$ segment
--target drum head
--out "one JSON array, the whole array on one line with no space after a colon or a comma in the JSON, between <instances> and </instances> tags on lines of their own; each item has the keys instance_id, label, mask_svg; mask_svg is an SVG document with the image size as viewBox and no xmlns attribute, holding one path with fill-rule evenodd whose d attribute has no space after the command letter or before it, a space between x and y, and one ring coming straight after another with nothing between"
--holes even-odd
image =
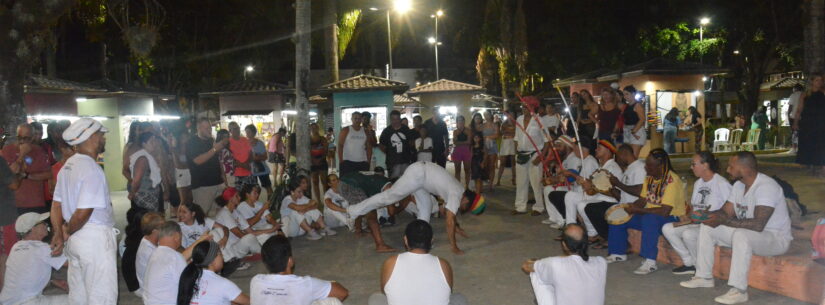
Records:
<instances>
[{"instance_id":1,"label":"drum head","mask_svg":"<svg viewBox=\"0 0 825 305\"><path fill-rule=\"evenodd\" d=\"M627 213L624 208L630 205L626 204L617 204L610 207L605 213L605 218L608 224L614 225L618 225L623 224L627 222L631 219L631 215Z\"/></svg>"},{"instance_id":2,"label":"drum head","mask_svg":"<svg viewBox=\"0 0 825 305\"><path fill-rule=\"evenodd\" d=\"M595 172L591 177L591 181L595 189L601 192L608 192L612 187L610 180L610 176L611 174L607 171L602 169Z\"/></svg>"}]
</instances>

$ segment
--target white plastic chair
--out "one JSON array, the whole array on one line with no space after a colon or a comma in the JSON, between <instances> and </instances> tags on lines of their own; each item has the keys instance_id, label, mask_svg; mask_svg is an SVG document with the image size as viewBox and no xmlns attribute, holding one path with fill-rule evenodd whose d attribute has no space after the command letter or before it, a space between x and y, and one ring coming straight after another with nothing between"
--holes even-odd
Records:
<instances>
[{"instance_id":1,"label":"white plastic chair","mask_svg":"<svg viewBox=\"0 0 825 305\"><path fill-rule=\"evenodd\" d=\"M720 151L721 146L723 146L728 143L730 134L730 130L726 128L718 128L720 129L716 129L714 133L713 152L716 152Z\"/></svg>"}]
</instances>

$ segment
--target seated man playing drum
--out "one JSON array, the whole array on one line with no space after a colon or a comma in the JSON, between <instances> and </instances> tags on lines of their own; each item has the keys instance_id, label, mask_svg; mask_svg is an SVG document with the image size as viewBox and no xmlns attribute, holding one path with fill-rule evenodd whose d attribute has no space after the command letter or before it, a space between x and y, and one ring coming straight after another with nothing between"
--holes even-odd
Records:
<instances>
[{"instance_id":1,"label":"seated man playing drum","mask_svg":"<svg viewBox=\"0 0 825 305\"><path fill-rule=\"evenodd\" d=\"M682 180L673 170L667 153L662 149L653 149L649 154L645 162L646 177L638 200L624 207L624 209L631 217L626 223L615 225L611 224L609 229L608 250L609 255L607 259L609 263L627 260L626 252L627 248L628 228L642 231L641 246L641 256L645 259L641 266L633 272L637 274L644 275L657 270L656 260L658 253L658 240L661 234L661 229L666 223L678 221L680 216L686 215L686 207Z\"/></svg>"}]
</instances>

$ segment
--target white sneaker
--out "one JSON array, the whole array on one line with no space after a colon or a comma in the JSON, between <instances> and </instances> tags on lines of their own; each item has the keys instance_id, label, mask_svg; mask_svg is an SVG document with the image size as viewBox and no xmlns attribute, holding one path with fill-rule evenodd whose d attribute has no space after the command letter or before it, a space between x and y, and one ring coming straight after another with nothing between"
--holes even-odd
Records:
<instances>
[{"instance_id":1,"label":"white sneaker","mask_svg":"<svg viewBox=\"0 0 825 305\"><path fill-rule=\"evenodd\" d=\"M699 277L693 276L690 280L681 282L680 286L687 288L712 288L716 285L715 284L713 279L707 279Z\"/></svg>"},{"instance_id":2,"label":"white sneaker","mask_svg":"<svg viewBox=\"0 0 825 305\"><path fill-rule=\"evenodd\" d=\"M307 233L307 237L305 237L309 240L318 240L322 238L323 237L314 230Z\"/></svg>"},{"instance_id":3,"label":"white sneaker","mask_svg":"<svg viewBox=\"0 0 825 305\"><path fill-rule=\"evenodd\" d=\"M349 213L347 216L348 216L346 220L346 225L348 228L350 232L355 232L355 218L349 217Z\"/></svg>"},{"instance_id":4,"label":"white sneaker","mask_svg":"<svg viewBox=\"0 0 825 305\"><path fill-rule=\"evenodd\" d=\"M716 302L724 304L736 304L743 303L748 301L748 295L747 291L743 292L736 288L731 288L727 293L714 299Z\"/></svg>"},{"instance_id":5,"label":"white sneaker","mask_svg":"<svg viewBox=\"0 0 825 305\"><path fill-rule=\"evenodd\" d=\"M549 226L554 229L558 229L562 227L563 225L550 219L546 219L541 221L542 224L550 225Z\"/></svg>"},{"instance_id":6,"label":"white sneaker","mask_svg":"<svg viewBox=\"0 0 825 305\"><path fill-rule=\"evenodd\" d=\"M608 264L616 262L622 262L627 260L627 256L626 255L622 255L610 254L606 259Z\"/></svg>"},{"instance_id":7,"label":"white sneaker","mask_svg":"<svg viewBox=\"0 0 825 305\"><path fill-rule=\"evenodd\" d=\"M328 236L333 236L337 234L337 232L330 228L329 227L325 227L323 231L324 234Z\"/></svg>"},{"instance_id":8,"label":"white sneaker","mask_svg":"<svg viewBox=\"0 0 825 305\"><path fill-rule=\"evenodd\" d=\"M646 275L657 270L657 266L656 261L648 259L646 259L641 265L641 266L634 271L635 274L642 275Z\"/></svg>"},{"instance_id":9,"label":"white sneaker","mask_svg":"<svg viewBox=\"0 0 825 305\"><path fill-rule=\"evenodd\" d=\"M245 270L251 268L251 264L250 264L247 262L243 262L237 267L236 271Z\"/></svg>"}]
</instances>

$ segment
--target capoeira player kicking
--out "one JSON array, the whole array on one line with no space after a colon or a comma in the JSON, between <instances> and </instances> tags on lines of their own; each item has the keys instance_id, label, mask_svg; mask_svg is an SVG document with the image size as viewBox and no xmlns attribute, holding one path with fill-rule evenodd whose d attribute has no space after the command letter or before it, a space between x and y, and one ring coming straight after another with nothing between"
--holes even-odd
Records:
<instances>
[{"instance_id":1,"label":"capoeira player kicking","mask_svg":"<svg viewBox=\"0 0 825 305\"><path fill-rule=\"evenodd\" d=\"M347 210L351 220L382 207L390 205L400 201L411 194L415 200L418 212L416 218L429 222L434 202L432 195L442 198L446 203L446 221L448 238L452 247L452 251L457 254L463 254L462 250L458 248L455 235L457 232L466 237L466 234L457 226L456 214L472 211L476 215L482 213L485 207L483 196L472 191L466 189L450 174L443 168L434 163L422 161L411 164L400 178L388 189L354 205L350 205Z\"/></svg>"}]
</instances>

